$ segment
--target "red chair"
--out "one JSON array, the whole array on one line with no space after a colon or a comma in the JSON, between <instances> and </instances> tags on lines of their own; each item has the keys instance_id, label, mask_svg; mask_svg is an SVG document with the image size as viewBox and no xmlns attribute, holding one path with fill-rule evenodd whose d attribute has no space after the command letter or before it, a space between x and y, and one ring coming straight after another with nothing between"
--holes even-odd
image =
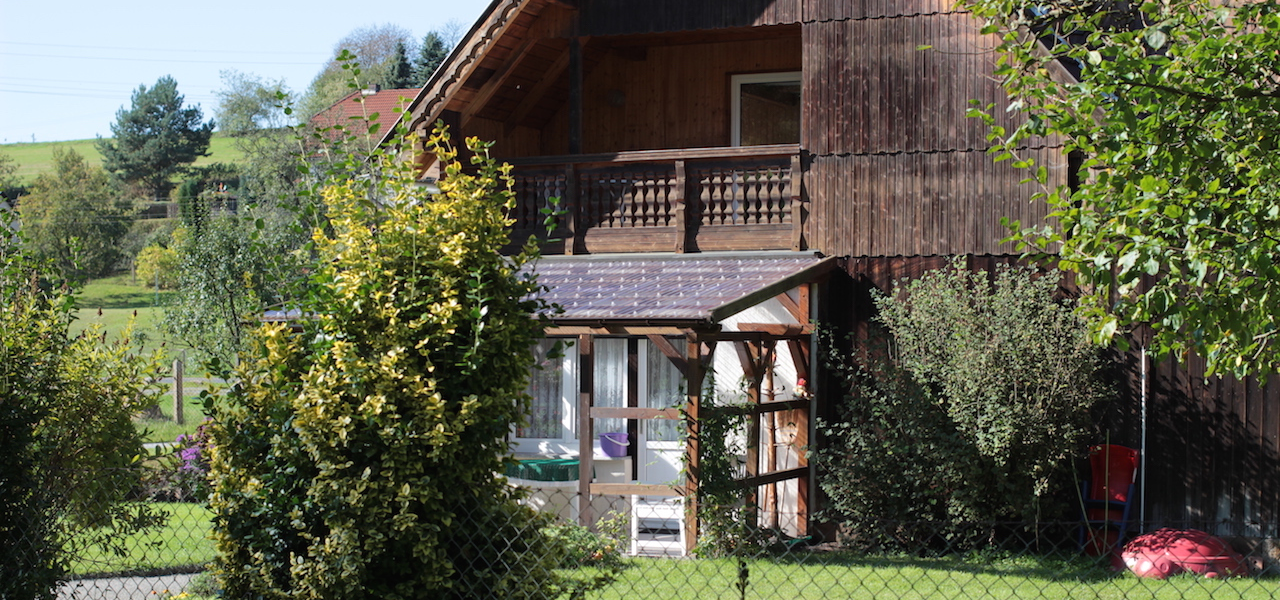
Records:
<instances>
[{"instance_id":1,"label":"red chair","mask_svg":"<svg viewBox=\"0 0 1280 600\"><path fill-rule=\"evenodd\" d=\"M1082 483L1082 501L1084 513L1084 521L1079 534L1080 547L1089 555L1098 556L1109 553L1118 553L1123 545L1129 522L1139 455L1138 450L1116 445L1100 445L1090 449L1091 480Z\"/></svg>"}]
</instances>

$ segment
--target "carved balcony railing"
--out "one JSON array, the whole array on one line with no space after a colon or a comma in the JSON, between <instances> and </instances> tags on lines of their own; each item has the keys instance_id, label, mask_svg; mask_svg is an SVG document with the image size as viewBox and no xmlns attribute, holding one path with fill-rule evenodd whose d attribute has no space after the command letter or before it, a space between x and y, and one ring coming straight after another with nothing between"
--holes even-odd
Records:
<instances>
[{"instance_id":1,"label":"carved balcony railing","mask_svg":"<svg viewBox=\"0 0 1280 600\"><path fill-rule=\"evenodd\" d=\"M804 210L801 192L801 165L798 145L765 146L624 152L609 154L512 159L517 206L508 214L513 220L513 245L522 244L530 235L551 240L543 245L546 253L602 253L615 252L804 249ZM550 210L555 212L552 233L548 236L545 224Z\"/></svg>"}]
</instances>

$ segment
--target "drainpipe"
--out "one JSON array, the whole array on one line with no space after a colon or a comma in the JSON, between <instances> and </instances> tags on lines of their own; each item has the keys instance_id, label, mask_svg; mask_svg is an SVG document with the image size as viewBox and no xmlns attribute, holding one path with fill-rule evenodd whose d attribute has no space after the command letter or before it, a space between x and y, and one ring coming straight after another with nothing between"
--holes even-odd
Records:
<instances>
[{"instance_id":1,"label":"drainpipe","mask_svg":"<svg viewBox=\"0 0 1280 600\"><path fill-rule=\"evenodd\" d=\"M1140 452L1139 481L1140 500L1139 509L1139 528L1145 534L1146 526L1146 518L1145 514L1146 496L1147 452L1147 430L1148 378L1147 355L1145 344L1140 349L1140 400L1141 404L1140 421Z\"/></svg>"}]
</instances>

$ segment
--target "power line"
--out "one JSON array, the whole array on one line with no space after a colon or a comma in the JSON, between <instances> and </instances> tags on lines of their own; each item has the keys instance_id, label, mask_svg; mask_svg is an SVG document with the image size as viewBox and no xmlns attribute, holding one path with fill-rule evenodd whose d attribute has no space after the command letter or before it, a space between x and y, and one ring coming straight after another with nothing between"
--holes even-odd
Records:
<instances>
[{"instance_id":1,"label":"power line","mask_svg":"<svg viewBox=\"0 0 1280 600\"><path fill-rule=\"evenodd\" d=\"M186 60L167 58L130 58L91 56L52 55L10 52L0 52L0 56L8 56L81 60L97 60L121 62L147 62L172 64L176 63L197 64L217 64L226 65L230 63L234 65L288 65L301 66L322 64L316 61L299 62L271 61L262 62L258 61L198 60Z\"/></svg>"},{"instance_id":2,"label":"power line","mask_svg":"<svg viewBox=\"0 0 1280 600\"><path fill-rule=\"evenodd\" d=\"M121 47L105 46L93 46L58 44L16 42L8 42L0 41L0 45L32 46L39 47L108 50L155 52L178 52L212 54L240 54L261 55L266 54L281 55L285 54L300 55L314 55L314 52L294 51L222 50L212 50L160 48Z\"/></svg>"}]
</instances>

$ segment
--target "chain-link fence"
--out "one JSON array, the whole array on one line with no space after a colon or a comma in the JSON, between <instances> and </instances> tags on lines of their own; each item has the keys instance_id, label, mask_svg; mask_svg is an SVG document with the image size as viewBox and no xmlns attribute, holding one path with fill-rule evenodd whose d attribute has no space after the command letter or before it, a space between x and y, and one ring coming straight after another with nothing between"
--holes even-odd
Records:
<instances>
[{"instance_id":1,"label":"chain-link fence","mask_svg":"<svg viewBox=\"0 0 1280 600\"><path fill-rule=\"evenodd\" d=\"M1083 529L1078 522L1034 523L877 522L814 524L808 532L795 531L799 518L748 506L700 507L699 538L692 540L682 499L635 496L597 496L587 505L579 504L576 486L532 489L522 502L547 516L538 529L519 531L520 536L544 536L552 542L541 546L556 554L551 570L515 574L520 577L547 577L556 580L545 597L646 599L781 598L1003 599L1008 598L1273 598L1280 595L1280 547L1257 532L1274 531L1259 524L1194 523L1204 534L1181 526L1143 532L1136 523L1125 532ZM44 545L60 539L70 550L56 597L67 599L225 598L213 577L203 572L216 555L210 532L212 513L200 502L181 502L141 481L115 498L115 504L93 516L64 512L54 526L39 535L24 536L17 525L19 552L39 554ZM520 567L487 557L503 555L479 550L474 560L457 559L464 583L468 568L491 572ZM512 540L481 540L467 532L495 529L470 526L465 517L452 523L462 544L486 548L501 547ZM490 598L490 590L470 589L456 597ZM580 523L584 507L590 513L587 527Z\"/></svg>"}]
</instances>

